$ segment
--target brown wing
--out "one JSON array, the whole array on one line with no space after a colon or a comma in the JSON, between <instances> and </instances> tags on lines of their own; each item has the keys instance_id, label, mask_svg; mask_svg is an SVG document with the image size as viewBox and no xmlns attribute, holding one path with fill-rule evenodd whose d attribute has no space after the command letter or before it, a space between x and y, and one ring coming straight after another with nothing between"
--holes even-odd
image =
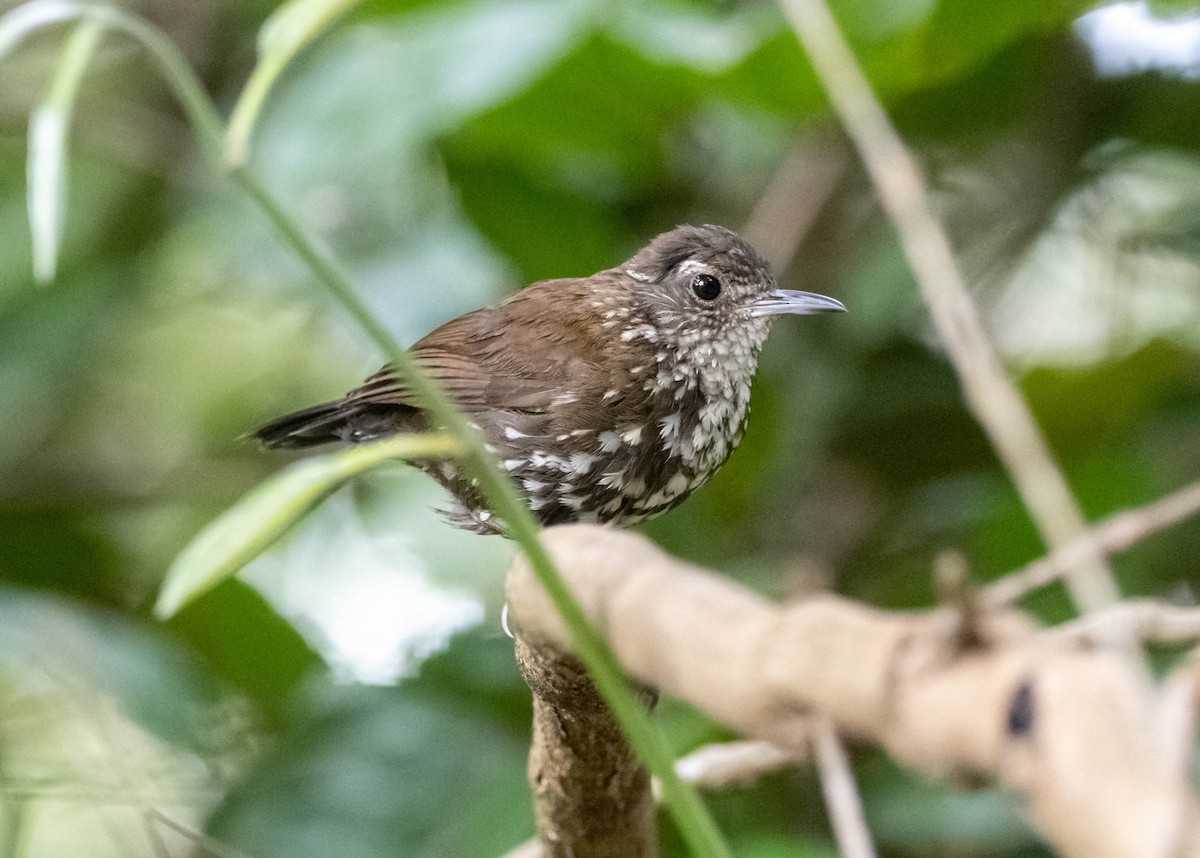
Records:
<instances>
[{"instance_id":1,"label":"brown wing","mask_svg":"<svg viewBox=\"0 0 1200 858\"><path fill-rule=\"evenodd\" d=\"M545 413L570 379L596 369L597 347L604 348L593 336L598 326L586 323L592 312L580 280L539 281L497 306L469 312L437 328L412 347L411 353L466 411L495 408L533 413ZM389 364L344 397L345 405L414 405L412 393Z\"/></svg>"}]
</instances>

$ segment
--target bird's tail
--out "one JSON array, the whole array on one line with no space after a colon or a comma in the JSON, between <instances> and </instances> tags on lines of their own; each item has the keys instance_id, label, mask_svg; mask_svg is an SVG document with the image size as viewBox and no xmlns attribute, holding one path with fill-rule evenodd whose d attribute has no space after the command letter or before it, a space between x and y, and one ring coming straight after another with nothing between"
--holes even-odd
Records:
<instances>
[{"instance_id":1,"label":"bird's tail","mask_svg":"<svg viewBox=\"0 0 1200 858\"><path fill-rule=\"evenodd\" d=\"M355 411L347 409L342 400L334 400L294 412L275 419L254 431L252 435L269 448L301 448L348 440L349 426Z\"/></svg>"},{"instance_id":2,"label":"bird's tail","mask_svg":"<svg viewBox=\"0 0 1200 858\"><path fill-rule=\"evenodd\" d=\"M355 444L402 433L426 431L427 427L418 409L405 404L361 402L346 398L317 405L282 416L255 431L252 435L269 448L302 448L337 442Z\"/></svg>"}]
</instances>

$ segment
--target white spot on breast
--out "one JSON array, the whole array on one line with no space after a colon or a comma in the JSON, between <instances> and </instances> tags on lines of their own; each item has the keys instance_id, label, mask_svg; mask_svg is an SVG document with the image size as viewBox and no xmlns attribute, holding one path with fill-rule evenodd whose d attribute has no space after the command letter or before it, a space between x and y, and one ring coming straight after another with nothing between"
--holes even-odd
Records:
<instances>
[{"instance_id":1,"label":"white spot on breast","mask_svg":"<svg viewBox=\"0 0 1200 858\"><path fill-rule=\"evenodd\" d=\"M649 496L643 500L634 502L635 507L641 509L650 509L664 504L670 499L665 490L661 490Z\"/></svg>"},{"instance_id":2,"label":"white spot on breast","mask_svg":"<svg viewBox=\"0 0 1200 858\"><path fill-rule=\"evenodd\" d=\"M513 471L523 466L525 460L516 458L504 460L502 464L504 468L509 471Z\"/></svg>"},{"instance_id":3,"label":"white spot on breast","mask_svg":"<svg viewBox=\"0 0 1200 858\"><path fill-rule=\"evenodd\" d=\"M535 451L530 457L529 463L533 468L551 469L564 472L570 470L569 464L565 458L539 451Z\"/></svg>"},{"instance_id":4,"label":"white spot on breast","mask_svg":"<svg viewBox=\"0 0 1200 858\"><path fill-rule=\"evenodd\" d=\"M677 411L659 420L660 430L660 436L665 440L679 436L680 428L681 413Z\"/></svg>"},{"instance_id":5,"label":"white spot on breast","mask_svg":"<svg viewBox=\"0 0 1200 858\"><path fill-rule=\"evenodd\" d=\"M620 447L620 438L615 432L607 430L599 433L598 440L601 450L605 452L614 452Z\"/></svg>"},{"instance_id":6,"label":"white spot on breast","mask_svg":"<svg viewBox=\"0 0 1200 858\"><path fill-rule=\"evenodd\" d=\"M629 445L636 445L640 443L641 438L642 426L636 426L622 432L621 436Z\"/></svg>"},{"instance_id":7,"label":"white spot on breast","mask_svg":"<svg viewBox=\"0 0 1200 858\"><path fill-rule=\"evenodd\" d=\"M529 437L526 434L519 431L513 426L506 426L503 431L504 435L507 439L513 440L525 437Z\"/></svg>"},{"instance_id":8,"label":"white spot on breast","mask_svg":"<svg viewBox=\"0 0 1200 858\"><path fill-rule=\"evenodd\" d=\"M602 397L602 401L607 400L618 395L618 390L609 390L604 393Z\"/></svg>"},{"instance_id":9,"label":"white spot on breast","mask_svg":"<svg viewBox=\"0 0 1200 858\"><path fill-rule=\"evenodd\" d=\"M587 473L596 462L596 457L590 454L582 452L577 452L572 454L569 460L569 468L573 473L581 475Z\"/></svg>"},{"instance_id":10,"label":"white spot on breast","mask_svg":"<svg viewBox=\"0 0 1200 858\"><path fill-rule=\"evenodd\" d=\"M689 487L689 480L683 473L676 473L663 488L642 500L634 502L634 506L639 509L650 510L668 505L671 501L683 494Z\"/></svg>"},{"instance_id":11,"label":"white spot on breast","mask_svg":"<svg viewBox=\"0 0 1200 858\"><path fill-rule=\"evenodd\" d=\"M530 478L526 478L522 480L522 484L526 491L536 495L541 493L547 488L547 484L541 481Z\"/></svg>"},{"instance_id":12,"label":"white spot on breast","mask_svg":"<svg viewBox=\"0 0 1200 858\"><path fill-rule=\"evenodd\" d=\"M550 403L552 407L557 407L574 403L578 401L578 396L571 393L565 393L554 397Z\"/></svg>"},{"instance_id":13,"label":"white spot on breast","mask_svg":"<svg viewBox=\"0 0 1200 858\"><path fill-rule=\"evenodd\" d=\"M598 484L620 490L624 484L624 472L608 472L602 475Z\"/></svg>"}]
</instances>

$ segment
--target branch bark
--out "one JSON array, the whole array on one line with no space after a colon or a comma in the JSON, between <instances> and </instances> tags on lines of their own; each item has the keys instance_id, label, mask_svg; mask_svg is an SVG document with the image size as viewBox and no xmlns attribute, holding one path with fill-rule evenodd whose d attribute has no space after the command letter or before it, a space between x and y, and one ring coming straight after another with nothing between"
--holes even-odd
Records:
<instances>
[{"instance_id":1,"label":"branch bark","mask_svg":"<svg viewBox=\"0 0 1200 858\"><path fill-rule=\"evenodd\" d=\"M582 663L558 645L539 636L517 633L515 640L517 664L533 695L533 737L527 774L533 793L540 851L533 853L545 858L654 858L658 853L649 772L638 761L620 727L584 669ZM642 688L643 701L652 706L656 695Z\"/></svg>"},{"instance_id":2,"label":"branch bark","mask_svg":"<svg viewBox=\"0 0 1200 858\"><path fill-rule=\"evenodd\" d=\"M887 613L830 596L792 605L774 605L736 585L668 556L640 536L592 526L575 525L548 529L544 540L592 623L607 638L631 676L693 704L747 736L772 742L788 753L803 753L812 736L812 713L828 716L837 730L880 745L901 762L933 776L969 771L995 780L1023 794L1034 824L1061 855L1094 858L1173 858L1200 856L1200 814L1178 756L1178 737L1165 735L1162 697L1118 651L1084 648L1062 636L1039 634L1037 626L1019 613L985 612L977 619L979 647L961 649L958 619L948 610L909 614ZM519 637L566 651L567 633L522 558L509 573L508 599Z\"/></svg>"}]
</instances>

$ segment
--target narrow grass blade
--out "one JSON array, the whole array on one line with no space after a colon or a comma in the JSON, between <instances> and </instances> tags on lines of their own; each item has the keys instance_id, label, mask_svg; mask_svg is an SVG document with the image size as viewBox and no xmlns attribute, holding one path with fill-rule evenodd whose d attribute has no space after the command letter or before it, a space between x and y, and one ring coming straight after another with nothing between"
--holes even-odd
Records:
<instances>
[{"instance_id":1,"label":"narrow grass blade","mask_svg":"<svg viewBox=\"0 0 1200 858\"><path fill-rule=\"evenodd\" d=\"M446 435L412 435L391 438L299 462L262 483L202 530L180 554L167 572L155 608L155 614L161 618L169 617L189 602L238 571L272 545L308 513L352 477L389 460L447 456L456 452L457 444Z\"/></svg>"},{"instance_id":2,"label":"narrow grass blade","mask_svg":"<svg viewBox=\"0 0 1200 858\"><path fill-rule=\"evenodd\" d=\"M227 163L235 166L244 164L248 158L250 139L266 99L275 81L292 59L308 44L315 39L335 20L359 4L363 0L289 0L275 10L262 27L259 37L259 60L246 84L232 113L225 139L225 158Z\"/></svg>"},{"instance_id":3,"label":"narrow grass blade","mask_svg":"<svg viewBox=\"0 0 1200 858\"><path fill-rule=\"evenodd\" d=\"M34 277L39 283L46 284L53 280L56 272L67 202L67 136L78 90L87 66L94 54L105 27L96 20L85 20L75 29L64 50L46 99L32 114L29 125L27 177L27 203L32 241Z\"/></svg>"},{"instance_id":4,"label":"narrow grass blade","mask_svg":"<svg viewBox=\"0 0 1200 858\"><path fill-rule=\"evenodd\" d=\"M53 24L72 19L81 14L82 6L73 0L36 0L17 7L0 16L0 59L2 59L30 35L36 31Z\"/></svg>"}]
</instances>

